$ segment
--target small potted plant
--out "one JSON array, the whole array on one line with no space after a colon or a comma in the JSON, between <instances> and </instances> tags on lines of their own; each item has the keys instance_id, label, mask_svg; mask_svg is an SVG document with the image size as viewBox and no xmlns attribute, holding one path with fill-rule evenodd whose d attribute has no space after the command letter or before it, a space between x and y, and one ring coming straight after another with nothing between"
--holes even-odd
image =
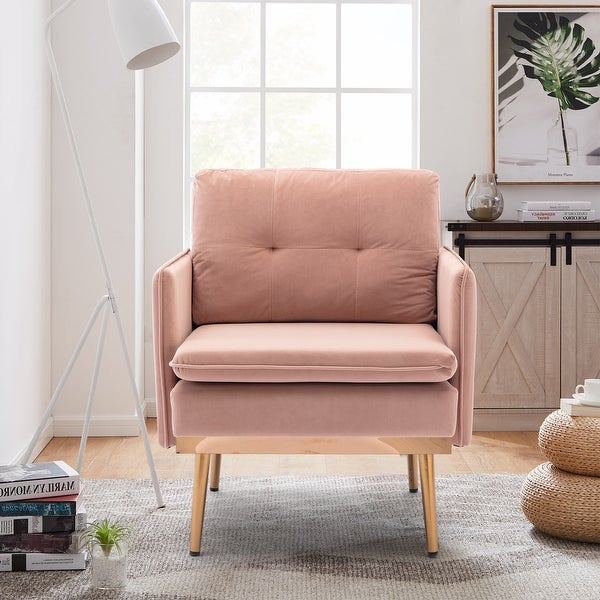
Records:
<instances>
[{"instance_id":1,"label":"small potted plant","mask_svg":"<svg viewBox=\"0 0 600 600\"><path fill-rule=\"evenodd\" d=\"M127 544L130 534L130 529L116 521L105 519L90 523L84 533L82 540L92 556L92 587L100 589L112 589L125 587L127 579L127 560L128 548Z\"/></svg>"}]
</instances>

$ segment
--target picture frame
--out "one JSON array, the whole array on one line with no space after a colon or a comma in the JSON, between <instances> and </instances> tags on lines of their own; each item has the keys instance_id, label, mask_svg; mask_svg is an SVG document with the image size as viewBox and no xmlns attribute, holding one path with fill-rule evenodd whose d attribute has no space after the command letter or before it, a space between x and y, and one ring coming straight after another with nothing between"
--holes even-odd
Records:
<instances>
[{"instance_id":1,"label":"picture frame","mask_svg":"<svg viewBox=\"0 0 600 600\"><path fill-rule=\"evenodd\" d=\"M492 5L493 166L500 184L600 184L600 5Z\"/></svg>"}]
</instances>

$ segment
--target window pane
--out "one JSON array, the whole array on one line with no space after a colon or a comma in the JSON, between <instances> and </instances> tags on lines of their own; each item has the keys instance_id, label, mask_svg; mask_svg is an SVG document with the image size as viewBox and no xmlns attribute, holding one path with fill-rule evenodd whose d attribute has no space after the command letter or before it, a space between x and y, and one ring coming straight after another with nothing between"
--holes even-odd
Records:
<instances>
[{"instance_id":1,"label":"window pane","mask_svg":"<svg viewBox=\"0 0 600 600\"><path fill-rule=\"evenodd\" d=\"M266 95L266 166L274 168L319 167L334 168L336 147L335 138L335 95L324 93L272 93Z\"/></svg>"},{"instance_id":2,"label":"window pane","mask_svg":"<svg viewBox=\"0 0 600 600\"><path fill-rule=\"evenodd\" d=\"M298 87L335 86L336 38L335 4L277 4L267 3L266 22L266 86L293 86Z\"/></svg>"},{"instance_id":3,"label":"window pane","mask_svg":"<svg viewBox=\"0 0 600 600\"><path fill-rule=\"evenodd\" d=\"M199 2L190 4L190 81L192 86L256 86L260 84L260 5L255 3L217 2Z\"/></svg>"},{"instance_id":4,"label":"window pane","mask_svg":"<svg viewBox=\"0 0 600 600\"><path fill-rule=\"evenodd\" d=\"M350 4L342 6L342 23L341 40L342 72L342 87L410 87L412 83L412 18L410 5L376 4Z\"/></svg>"},{"instance_id":5,"label":"window pane","mask_svg":"<svg viewBox=\"0 0 600 600\"><path fill-rule=\"evenodd\" d=\"M343 168L408 168L412 166L412 100L409 94L342 94L342 103L341 160Z\"/></svg>"},{"instance_id":6,"label":"window pane","mask_svg":"<svg viewBox=\"0 0 600 600\"><path fill-rule=\"evenodd\" d=\"M258 93L193 93L190 102L190 127L191 175L203 168L256 168L260 166L260 102Z\"/></svg>"}]
</instances>

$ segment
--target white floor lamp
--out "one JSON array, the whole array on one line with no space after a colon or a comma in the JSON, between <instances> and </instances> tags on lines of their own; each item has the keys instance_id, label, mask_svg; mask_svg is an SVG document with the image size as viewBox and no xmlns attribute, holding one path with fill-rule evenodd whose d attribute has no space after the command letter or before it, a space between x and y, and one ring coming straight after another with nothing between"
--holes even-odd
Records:
<instances>
[{"instance_id":1,"label":"white floor lamp","mask_svg":"<svg viewBox=\"0 0 600 600\"><path fill-rule=\"evenodd\" d=\"M164 506L144 419L139 393L127 348L118 306L99 233L72 125L51 44L51 29L54 19L78 0L67 0L49 16L46 26L46 50L58 101L75 161L84 201L91 226L98 257L105 279L106 293L99 299L56 387L40 423L26 452L26 460L31 459L33 451L66 381L94 324L102 311L102 320L86 409L76 470L80 470L87 438L99 368L103 351L108 317L111 312L116 324L138 420L150 469L158 506ZM144 69L169 59L179 51L180 47L175 34L157 0L107 0L115 35L127 68L135 70Z\"/></svg>"}]
</instances>

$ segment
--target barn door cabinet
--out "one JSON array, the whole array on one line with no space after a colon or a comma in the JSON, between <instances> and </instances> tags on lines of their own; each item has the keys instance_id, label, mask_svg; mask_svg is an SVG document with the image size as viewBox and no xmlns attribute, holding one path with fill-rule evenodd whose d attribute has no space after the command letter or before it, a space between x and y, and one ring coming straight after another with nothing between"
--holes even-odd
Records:
<instances>
[{"instance_id":1,"label":"barn door cabinet","mask_svg":"<svg viewBox=\"0 0 600 600\"><path fill-rule=\"evenodd\" d=\"M576 385L585 379L600 377L600 222L568 223L525 223L506 221L484 223L460 221L446 223L451 243L476 273L478 291L478 331L475 384L475 408L474 425L476 430L537 430L547 414L558 407L561 397L571 397Z\"/></svg>"}]
</instances>

